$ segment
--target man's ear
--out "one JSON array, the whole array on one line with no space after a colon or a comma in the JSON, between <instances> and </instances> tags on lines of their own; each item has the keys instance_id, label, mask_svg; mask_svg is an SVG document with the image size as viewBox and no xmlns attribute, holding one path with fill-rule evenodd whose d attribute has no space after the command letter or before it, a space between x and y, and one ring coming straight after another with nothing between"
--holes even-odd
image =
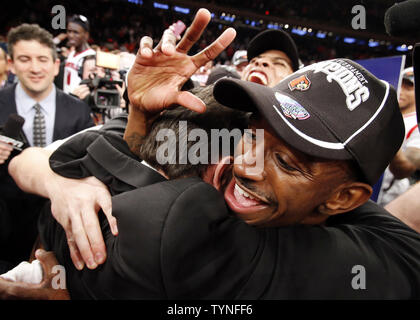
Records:
<instances>
[{"instance_id":1,"label":"man's ear","mask_svg":"<svg viewBox=\"0 0 420 320\"><path fill-rule=\"evenodd\" d=\"M223 175L226 170L230 167L233 162L233 157L229 156L225 156L227 157L222 158L216 166L214 172L212 184L218 191L221 191L221 188L223 184Z\"/></svg>"},{"instance_id":2,"label":"man's ear","mask_svg":"<svg viewBox=\"0 0 420 320\"><path fill-rule=\"evenodd\" d=\"M60 59L57 58L54 63L54 74L56 77L59 73L60 69Z\"/></svg>"},{"instance_id":3,"label":"man's ear","mask_svg":"<svg viewBox=\"0 0 420 320\"><path fill-rule=\"evenodd\" d=\"M358 207L368 201L372 193L372 187L366 183L358 182L351 182L340 186L332 195L331 197L318 207L318 212L329 216L346 212L350 211Z\"/></svg>"},{"instance_id":4,"label":"man's ear","mask_svg":"<svg viewBox=\"0 0 420 320\"><path fill-rule=\"evenodd\" d=\"M330 197L316 208L313 213L306 217L302 223L307 224L319 224L325 221L330 216L351 211L368 201L372 193L372 187L366 183L356 182L351 182L339 186L331 195Z\"/></svg>"}]
</instances>

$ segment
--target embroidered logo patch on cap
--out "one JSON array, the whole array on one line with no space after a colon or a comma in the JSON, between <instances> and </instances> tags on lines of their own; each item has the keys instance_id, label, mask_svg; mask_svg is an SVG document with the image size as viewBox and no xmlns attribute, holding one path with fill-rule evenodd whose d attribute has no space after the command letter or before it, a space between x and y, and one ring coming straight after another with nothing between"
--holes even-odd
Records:
<instances>
[{"instance_id":1,"label":"embroidered logo patch on cap","mask_svg":"<svg viewBox=\"0 0 420 320\"><path fill-rule=\"evenodd\" d=\"M310 116L309 112L302 106L297 102L289 97L285 95L283 95L277 92L275 92L275 96L280 105L281 108L284 115L289 118L300 120L304 120L309 118Z\"/></svg>"},{"instance_id":2,"label":"embroidered logo patch on cap","mask_svg":"<svg viewBox=\"0 0 420 320\"><path fill-rule=\"evenodd\" d=\"M311 84L310 80L305 76L307 75L303 75L299 77L292 80L288 83L289 89L292 91L297 90L301 91L305 91L309 89Z\"/></svg>"}]
</instances>

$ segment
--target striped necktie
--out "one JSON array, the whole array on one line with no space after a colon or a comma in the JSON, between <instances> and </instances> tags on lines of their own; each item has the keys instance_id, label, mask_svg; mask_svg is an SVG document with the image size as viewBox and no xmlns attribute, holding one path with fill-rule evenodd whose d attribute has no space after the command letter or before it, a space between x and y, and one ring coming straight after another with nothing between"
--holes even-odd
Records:
<instances>
[{"instance_id":1,"label":"striped necktie","mask_svg":"<svg viewBox=\"0 0 420 320\"><path fill-rule=\"evenodd\" d=\"M42 107L37 103L38 104L34 105L35 111L35 115L33 125L33 146L41 147L45 147L46 145L46 129L45 118L43 114L40 109Z\"/></svg>"}]
</instances>

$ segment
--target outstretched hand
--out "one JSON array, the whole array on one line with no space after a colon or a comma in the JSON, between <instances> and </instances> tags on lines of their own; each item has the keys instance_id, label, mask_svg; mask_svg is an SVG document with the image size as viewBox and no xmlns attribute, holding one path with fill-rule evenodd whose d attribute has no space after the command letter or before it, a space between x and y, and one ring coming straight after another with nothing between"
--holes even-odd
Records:
<instances>
[{"instance_id":1,"label":"outstretched hand","mask_svg":"<svg viewBox=\"0 0 420 320\"><path fill-rule=\"evenodd\" d=\"M187 56L188 52L201 36L211 18L210 12L205 9L199 9L192 23L176 46L177 38L170 28L166 30L159 45L152 50L153 40L149 37L143 37L134 63L128 75L128 91L131 107L146 114L154 115L173 105L180 105L197 112L204 112L206 107L202 101L191 93L181 90L183 85L199 68L217 57L235 38L237 32L232 28L228 28L211 44L199 53L193 56Z\"/></svg>"}]
</instances>

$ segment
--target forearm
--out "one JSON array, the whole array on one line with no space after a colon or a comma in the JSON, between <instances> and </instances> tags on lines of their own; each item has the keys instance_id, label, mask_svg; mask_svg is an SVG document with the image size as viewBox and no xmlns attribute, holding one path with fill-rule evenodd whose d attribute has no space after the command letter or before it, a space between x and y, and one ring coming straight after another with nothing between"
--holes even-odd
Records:
<instances>
[{"instance_id":1,"label":"forearm","mask_svg":"<svg viewBox=\"0 0 420 320\"><path fill-rule=\"evenodd\" d=\"M415 172L416 168L416 167L407 157L404 153L400 150L391 162L389 168L390 170L397 179L400 179L408 177Z\"/></svg>"},{"instance_id":2,"label":"forearm","mask_svg":"<svg viewBox=\"0 0 420 320\"><path fill-rule=\"evenodd\" d=\"M413 164L416 169L420 169L420 149L412 147L409 147L405 150L404 154L409 161Z\"/></svg>"},{"instance_id":3,"label":"forearm","mask_svg":"<svg viewBox=\"0 0 420 320\"><path fill-rule=\"evenodd\" d=\"M420 196L419 198L420 190L420 183L417 183L406 192L401 195L385 206L388 211L412 228L418 232L420 232L420 216L418 213L420 209Z\"/></svg>"},{"instance_id":4,"label":"forearm","mask_svg":"<svg viewBox=\"0 0 420 320\"><path fill-rule=\"evenodd\" d=\"M26 192L36 194L43 197L48 197L51 190L51 178L57 176L51 169L49 165L49 158L53 151L35 147L31 147L26 149L20 154L12 159L8 167L9 173L21 189Z\"/></svg>"}]
</instances>

